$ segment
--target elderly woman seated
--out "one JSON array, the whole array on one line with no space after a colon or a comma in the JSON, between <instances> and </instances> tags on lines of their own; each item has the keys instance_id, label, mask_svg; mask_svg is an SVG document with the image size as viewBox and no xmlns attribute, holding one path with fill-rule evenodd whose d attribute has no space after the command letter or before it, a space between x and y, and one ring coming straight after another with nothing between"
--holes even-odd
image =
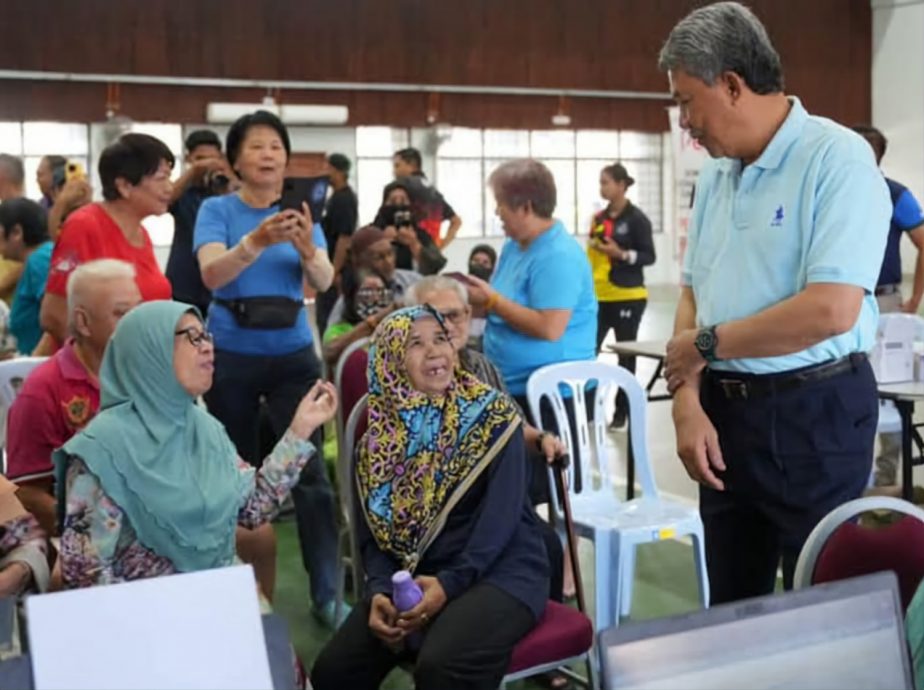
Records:
<instances>
[{"instance_id":1,"label":"elderly woman seated","mask_svg":"<svg viewBox=\"0 0 924 690\"><path fill-rule=\"evenodd\" d=\"M331 384L318 382L301 401L289 428L258 472L240 459L222 424L194 402L211 387L214 355L211 338L195 308L177 302L155 301L138 307L121 319L105 352L100 374L101 410L88 426L55 453L60 518L63 522L60 556L65 587L100 585L230 565L235 559L235 529L238 524L251 528L270 520L316 450L307 438L335 414L337 396Z\"/></svg>"},{"instance_id":2,"label":"elderly woman seated","mask_svg":"<svg viewBox=\"0 0 924 690\"><path fill-rule=\"evenodd\" d=\"M317 659L311 678L316 690L376 688L395 665L412 660L416 689L496 688L505 672L514 645L535 625L547 601L549 567L535 515L526 499L524 444L521 419L508 398L455 366L455 351L441 316L430 307L400 309L385 319L377 328L370 353L369 430L358 446L355 477L358 491L356 527L367 578L367 599L354 610ZM399 614L390 598L392 575L403 568L412 572L424 595L418 606Z\"/></svg>"},{"instance_id":3,"label":"elderly woman seated","mask_svg":"<svg viewBox=\"0 0 924 690\"><path fill-rule=\"evenodd\" d=\"M48 546L46 536L35 518L27 512L16 496L16 485L0 475L0 598L20 595L28 591L45 591L48 587L50 575L48 557Z\"/></svg>"}]
</instances>

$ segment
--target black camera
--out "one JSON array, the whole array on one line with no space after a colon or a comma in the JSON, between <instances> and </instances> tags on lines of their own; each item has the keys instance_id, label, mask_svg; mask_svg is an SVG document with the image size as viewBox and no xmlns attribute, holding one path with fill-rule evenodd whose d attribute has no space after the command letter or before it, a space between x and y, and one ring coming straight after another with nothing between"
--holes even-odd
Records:
<instances>
[{"instance_id":1,"label":"black camera","mask_svg":"<svg viewBox=\"0 0 924 690\"><path fill-rule=\"evenodd\" d=\"M228 176L218 171L208 171L204 177L203 181L204 185L212 195L223 195L227 193L230 185L230 180Z\"/></svg>"}]
</instances>

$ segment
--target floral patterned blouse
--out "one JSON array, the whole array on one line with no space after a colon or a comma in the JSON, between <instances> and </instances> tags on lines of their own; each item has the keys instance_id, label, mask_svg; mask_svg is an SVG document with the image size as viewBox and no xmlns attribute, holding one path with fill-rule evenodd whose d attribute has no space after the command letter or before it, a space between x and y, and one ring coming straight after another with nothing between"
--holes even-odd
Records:
<instances>
[{"instance_id":1,"label":"floral patterned blouse","mask_svg":"<svg viewBox=\"0 0 924 690\"><path fill-rule=\"evenodd\" d=\"M172 562L145 547L138 539L134 529L121 509L105 492L98 480L79 457L73 456L69 464L66 479L66 505L60 552L63 579L66 587L75 588L116 583L176 573ZM301 470L315 452L315 445L287 431L256 474L254 489L238 516L239 525L254 528L273 519L292 487L297 483ZM253 473L255 469L239 458L239 468L242 473Z\"/></svg>"}]
</instances>

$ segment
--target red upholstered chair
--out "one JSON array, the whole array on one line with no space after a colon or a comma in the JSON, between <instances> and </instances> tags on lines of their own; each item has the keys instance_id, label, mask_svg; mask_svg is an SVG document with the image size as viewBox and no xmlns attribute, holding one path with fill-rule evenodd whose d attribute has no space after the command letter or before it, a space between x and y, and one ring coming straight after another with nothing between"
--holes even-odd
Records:
<instances>
[{"instance_id":1,"label":"red upholstered chair","mask_svg":"<svg viewBox=\"0 0 924 690\"><path fill-rule=\"evenodd\" d=\"M340 403L337 415L337 431L338 447L342 445L344 427L353 407L360 398L368 392L367 371L369 338L361 338L346 348L339 359L335 368L333 382L340 397Z\"/></svg>"},{"instance_id":2,"label":"red upholstered chair","mask_svg":"<svg viewBox=\"0 0 924 690\"><path fill-rule=\"evenodd\" d=\"M585 660L588 676L585 680L567 669L561 671L594 689L594 670L590 654L593 642L593 624L585 613L585 605L577 549L577 545L568 495L562 484L567 458L557 465L555 476L559 495L564 497L563 504L567 540L573 566L578 602L578 610L550 600L545 612L535 628L515 646L503 684L558 668L575 661ZM367 429L367 396L363 396L354 406L347 421L344 434L344 452L353 457L356 444ZM354 563L358 563L358 558L354 558Z\"/></svg>"},{"instance_id":3,"label":"red upholstered chair","mask_svg":"<svg viewBox=\"0 0 924 690\"><path fill-rule=\"evenodd\" d=\"M799 557L794 578L794 587L799 588L886 570L894 571L898 577L903 605L907 608L924 576L924 511L911 503L894 498L878 496L858 499L844 504L827 515L815 528L806 542ZM858 516L870 510L886 510L901 513L905 516L891 525L878 528L865 528L852 521Z\"/></svg>"}]
</instances>

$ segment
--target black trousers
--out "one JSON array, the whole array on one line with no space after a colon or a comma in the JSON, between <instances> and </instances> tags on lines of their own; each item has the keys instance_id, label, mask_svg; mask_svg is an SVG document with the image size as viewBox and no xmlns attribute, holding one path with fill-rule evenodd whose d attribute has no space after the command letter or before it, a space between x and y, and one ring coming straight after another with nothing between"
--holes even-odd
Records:
<instances>
[{"instance_id":1,"label":"black trousers","mask_svg":"<svg viewBox=\"0 0 924 690\"><path fill-rule=\"evenodd\" d=\"M267 414L275 439L280 438L286 431L301 399L320 376L320 363L312 346L290 354L278 356L245 355L216 349L214 385L205 397L209 411L222 422L242 458L257 467L262 463L258 441L260 401L265 397ZM335 495L328 478L322 455L323 433L319 427L311 439L318 453L306 464L292 493L303 564L310 577L312 598L316 607L321 607L333 599L336 593L337 554L338 542Z\"/></svg>"},{"instance_id":2,"label":"black trousers","mask_svg":"<svg viewBox=\"0 0 924 690\"><path fill-rule=\"evenodd\" d=\"M339 297L339 292L336 286L332 285L327 291L317 294L315 300L315 316L319 335L322 339L328 324L329 317Z\"/></svg>"},{"instance_id":3,"label":"black trousers","mask_svg":"<svg viewBox=\"0 0 924 690\"><path fill-rule=\"evenodd\" d=\"M605 339L611 329L615 332L617 342L633 341L637 339L640 323L647 304L647 299L610 302L599 302L598 307L598 321L596 350L598 354ZM636 356L618 355L618 361L620 366L633 373L636 371ZM617 411L627 411L628 405L625 395L621 391L617 394L616 405Z\"/></svg>"},{"instance_id":4,"label":"black trousers","mask_svg":"<svg viewBox=\"0 0 924 690\"><path fill-rule=\"evenodd\" d=\"M784 588L791 589L798 554L812 529L831 509L860 496L869 479L878 414L876 379L865 359L851 371L777 394L749 399L729 399L718 384L719 374L707 374L702 389L702 405L717 431L727 470L719 475L725 484L724 492L700 486L700 510L705 529L705 542L712 603L716 604L771 593L775 586L777 568L782 557Z\"/></svg>"},{"instance_id":5,"label":"black trousers","mask_svg":"<svg viewBox=\"0 0 924 690\"><path fill-rule=\"evenodd\" d=\"M498 588L484 583L477 584L447 605L423 632L422 644L416 656L409 652L395 653L370 632L368 625L370 607L368 601L358 604L321 652L310 674L314 690L375 690L394 667L403 662L414 662L414 682L416 690L496 690L506 671L514 645L533 628L536 622L531 610L524 604Z\"/></svg>"}]
</instances>

